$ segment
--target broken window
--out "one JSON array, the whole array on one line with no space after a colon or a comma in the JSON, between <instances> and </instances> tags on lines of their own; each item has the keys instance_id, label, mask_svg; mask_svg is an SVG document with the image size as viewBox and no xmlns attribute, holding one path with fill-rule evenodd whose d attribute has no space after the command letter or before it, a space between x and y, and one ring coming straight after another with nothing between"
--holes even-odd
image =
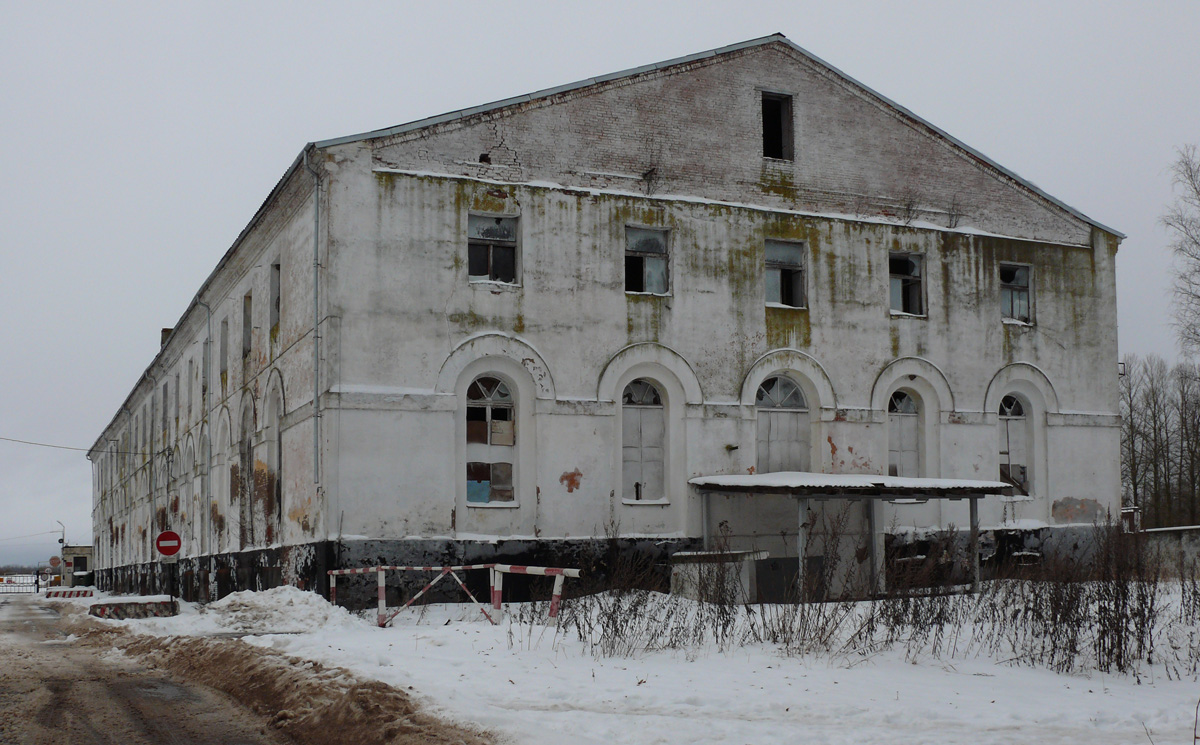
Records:
<instances>
[{"instance_id":1,"label":"broken window","mask_svg":"<svg viewBox=\"0 0 1200 745\"><path fill-rule=\"evenodd\" d=\"M190 422L193 413L194 381L195 374L194 369L195 365L193 360L189 359L187 365L187 386L186 409L187 416Z\"/></svg>"},{"instance_id":2,"label":"broken window","mask_svg":"<svg viewBox=\"0 0 1200 745\"><path fill-rule=\"evenodd\" d=\"M787 95L762 92L763 157L786 160L793 160L793 130L792 97Z\"/></svg>"},{"instance_id":3,"label":"broken window","mask_svg":"<svg viewBox=\"0 0 1200 745\"><path fill-rule=\"evenodd\" d=\"M923 257L915 254L891 253L889 257L890 291L890 306L892 312L914 315L924 315L922 281Z\"/></svg>"},{"instance_id":4,"label":"broken window","mask_svg":"<svg viewBox=\"0 0 1200 745\"><path fill-rule=\"evenodd\" d=\"M766 303L771 304L779 304L796 308L806 307L805 276L805 252L803 244L768 240L765 245L766 289Z\"/></svg>"},{"instance_id":5,"label":"broken window","mask_svg":"<svg viewBox=\"0 0 1200 745\"><path fill-rule=\"evenodd\" d=\"M243 303L243 322L242 353L243 361L250 356L252 349L252 334L253 324L252 312L253 308L252 293L248 293L244 296Z\"/></svg>"},{"instance_id":6,"label":"broken window","mask_svg":"<svg viewBox=\"0 0 1200 745\"><path fill-rule=\"evenodd\" d=\"M1000 480L1010 484L1022 495L1028 495L1030 491L1027 456L1028 452L1028 422L1022 402L1016 396L1008 395L1002 399L999 409L1000 426L999 431L999 472Z\"/></svg>"},{"instance_id":7,"label":"broken window","mask_svg":"<svg viewBox=\"0 0 1200 745\"><path fill-rule=\"evenodd\" d=\"M1001 264L999 270L1000 274L1001 302L1002 318L1012 319L1028 323L1031 319L1030 288L1030 266Z\"/></svg>"},{"instance_id":8,"label":"broken window","mask_svg":"<svg viewBox=\"0 0 1200 745\"><path fill-rule=\"evenodd\" d=\"M897 391L889 398L888 421L889 475L903 477L920 477L919 439L919 409L916 400L908 392Z\"/></svg>"},{"instance_id":9,"label":"broken window","mask_svg":"<svg viewBox=\"0 0 1200 745\"><path fill-rule=\"evenodd\" d=\"M667 230L626 227L625 280L625 292L639 293L666 294L669 288L668 267Z\"/></svg>"},{"instance_id":10,"label":"broken window","mask_svg":"<svg viewBox=\"0 0 1200 745\"><path fill-rule=\"evenodd\" d=\"M626 385L622 397L622 465L623 499L628 500L660 500L665 498L664 480L665 448L665 419L662 398L659 391L653 383L645 379L637 379Z\"/></svg>"},{"instance_id":11,"label":"broken window","mask_svg":"<svg viewBox=\"0 0 1200 745\"><path fill-rule=\"evenodd\" d=\"M512 284L516 283L517 269L517 217L493 217L477 215L468 215L468 273L470 281L492 281Z\"/></svg>"},{"instance_id":12,"label":"broken window","mask_svg":"<svg viewBox=\"0 0 1200 745\"><path fill-rule=\"evenodd\" d=\"M513 466L515 459L515 417L514 400L507 384L496 377L482 376L471 383L467 391L466 428L466 453L467 499L469 503L482 504L496 502L510 502L514 501Z\"/></svg>"},{"instance_id":13,"label":"broken window","mask_svg":"<svg viewBox=\"0 0 1200 745\"><path fill-rule=\"evenodd\" d=\"M757 439L756 472L809 471L810 439L810 422L808 406L800 388L793 380L784 376L775 376L767 379L759 386L756 397L757 419Z\"/></svg>"},{"instance_id":14,"label":"broken window","mask_svg":"<svg viewBox=\"0 0 1200 745\"><path fill-rule=\"evenodd\" d=\"M281 267L280 263L276 262L271 265L270 282L270 291L271 295L270 310L270 327L272 340L274 340L278 333L280 321L281 301Z\"/></svg>"},{"instance_id":15,"label":"broken window","mask_svg":"<svg viewBox=\"0 0 1200 745\"><path fill-rule=\"evenodd\" d=\"M220 348L219 352L220 372L223 382L228 371L229 325L229 320L227 318L222 320L220 330L220 338L219 340Z\"/></svg>"}]
</instances>

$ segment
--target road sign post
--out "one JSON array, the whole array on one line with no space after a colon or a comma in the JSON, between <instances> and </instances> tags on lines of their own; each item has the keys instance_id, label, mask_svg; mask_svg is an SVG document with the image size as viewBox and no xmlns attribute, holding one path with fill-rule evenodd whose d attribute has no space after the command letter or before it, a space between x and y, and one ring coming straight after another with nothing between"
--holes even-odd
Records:
<instances>
[{"instance_id":1,"label":"road sign post","mask_svg":"<svg viewBox=\"0 0 1200 745\"><path fill-rule=\"evenodd\" d=\"M156 549L162 557L163 563L175 565L172 571L170 594L171 601L174 602L175 588L177 573L177 555L181 548L182 540L177 532L167 530L160 533L155 540Z\"/></svg>"}]
</instances>

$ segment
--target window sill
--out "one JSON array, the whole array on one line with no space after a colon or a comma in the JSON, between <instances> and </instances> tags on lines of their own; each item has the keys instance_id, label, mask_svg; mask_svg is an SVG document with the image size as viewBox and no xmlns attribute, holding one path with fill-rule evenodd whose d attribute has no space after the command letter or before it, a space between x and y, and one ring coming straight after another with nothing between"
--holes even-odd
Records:
<instances>
[{"instance_id":1,"label":"window sill","mask_svg":"<svg viewBox=\"0 0 1200 745\"><path fill-rule=\"evenodd\" d=\"M638 292L626 290L625 294L629 296L650 297L671 297L671 293Z\"/></svg>"},{"instance_id":2,"label":"window sill","mask_svg":"<svg viewBox=\"0 0 1200 745\"><path fill-rule=\"evenodd\" d=\"M762 158L764 163L777 166L794 165L795 163L794 158L778 158L764 155Z\"/></svg>"},{"instance_id":3,"label":"window sill","mask_svg":"<svg viewBox=\"0 0 1200 745\"><path fill-rule=\"evenodd\" d=\"M513 502L499 502L495 503L473 502L467 502L467 506L470 508L491 509L516 509L520 507L519 503Z\"/></svg>"},{"instance_id":4,"label":"window sill","mask_svg":"<svg viewBox=\"0 0 1200 745\"><path fill-rule=\"evenodd\" d=\"M927 320L927 314L923 313L919 314L909 313L902 311L890 310L890 316L894 319L906 318Z\"/></svg>"},{"instance_id":5,"label":"window sill","mask_svg":"<svg viewBox=\"0 0 1200 745\"><path fill-rule=\"evenodd\" d=\"M782 303L772 302L767 302L765 305L766 308L792 310L808 310L808 306L795 306Z\"/></svg>"},{"instance_id":6,"label":"window sill","mask_svg":"<svg viewBox=\"0 0 1200 745\"><path fill-rule=\"evenodd\" d=\"M518 291L522 286L518 283L511 283L492 280L476 279L469 279L469 285L475 288L486 289L492 291Z\"/></svg>"},{"instance_id":7,"label":"window sill","mask_svg":"<svg viewBox=\"0 0 1200 745\"><path fill-rule=\"evenodd\" d=\"M1022 327L1032 327L1036 324L1030 321L1024 321L1014 318L1006 317L1002 319L1002 323L1006 325Z\"/></svg>"},{"instance_id":8,"label":"window sill","mask_svg":"<svg viewBox=\"0 0 1200 745\"><path fill-rule=\"evenodd\" d=\"M665 499L653 500L633 500L625 498L622 498L622 504L632 506L670 506L670 501Z\"/></svg>"}]
</instances>

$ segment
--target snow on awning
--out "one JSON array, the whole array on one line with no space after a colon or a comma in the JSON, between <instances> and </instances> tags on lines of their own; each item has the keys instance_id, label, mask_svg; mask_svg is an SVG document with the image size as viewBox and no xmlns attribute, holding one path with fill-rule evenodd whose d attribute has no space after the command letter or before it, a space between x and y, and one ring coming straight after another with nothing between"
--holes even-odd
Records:
<instances>
[{"instance_id":1,"label":"snow on awning","mask_svg":"<svg viewBox=\"0 0 1200 745\"><path fill-rule=\"evenodd\" d=\"M784 494L793 496L890 499L899 498L946 498L950 499L979 498L991 495L1012 495L1013 487L1007 483L996 481L936 478L916 478L861 474L832 474L805 472L776 472L763 474L702 476L689 479L690 484L703 491L767 494Z\"/></svg>"}]
</instances>

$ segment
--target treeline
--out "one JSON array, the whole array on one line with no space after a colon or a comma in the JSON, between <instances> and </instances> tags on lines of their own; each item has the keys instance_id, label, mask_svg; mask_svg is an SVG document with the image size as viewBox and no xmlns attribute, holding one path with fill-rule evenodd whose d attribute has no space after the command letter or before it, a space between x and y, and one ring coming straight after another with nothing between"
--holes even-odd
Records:
<instances>
[{"instance_id":1,"label":"treeline","mask_svg":"<svg viewBox=\"0 0 1200 745\"><path fill-rule=\"evenodd\" d=\"M1148 528L1200 524L1200 364L1184 362L1171 366L1164 360L1154 355L1143 358L1129 354L1123 359L1125 374L1120 378L1122 425L1122 472L1124 505L1141 508L1142 526Z\"/></svg>"}]
</instances>

